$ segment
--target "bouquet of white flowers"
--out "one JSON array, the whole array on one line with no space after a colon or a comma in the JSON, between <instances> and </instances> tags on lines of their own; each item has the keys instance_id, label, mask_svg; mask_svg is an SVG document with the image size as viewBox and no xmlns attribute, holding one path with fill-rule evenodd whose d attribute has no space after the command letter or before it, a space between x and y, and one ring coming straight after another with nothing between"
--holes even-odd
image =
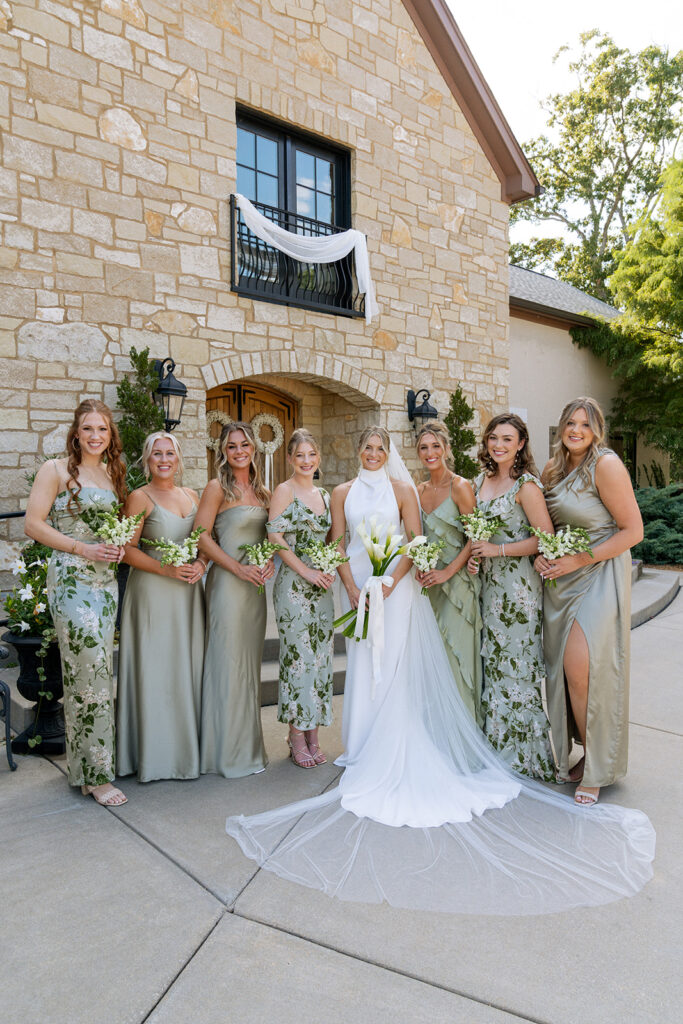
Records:
<instances>
[{"instance_id":1,"label":"bouquet of white flowers","mask_svg":"<svg viewBox=\"0 0 683 1024\"><path fill-rule=\"evenodd\" d=\"M141 512L132 516L120 516L121 504L105 508L100 506L90 506L83 509L80 513L80 517L98 538L110 544L121 547L130 542L145 514ZM116 572L118 568L118 563L110 563L110 567Z\"/></svg>"},{"instance_id":2,"label":"bouquet of white flowers","mask_svg":"<svg viewBox=\"0 0 683 1024\"><path fill-rule=\"evenodd\" d=\"M589 534L583 527L572 527L568 524L558 530L555 534L551 534L537 528L530 526L530 532L538 538L539 551L542 556L551 561L566 555L587 552L593 557ZM554 579L543 581L547 586L556 586L558 582Z\"/></svg>"},{"instance_id":3,"label":"bouquet of white flowers","mask_svg":"<svg viewBox=\"0 0 683 1024\"><path fill-rule=\"evenodd\" d=\"M349 561L349 558L341 555L338 546L341 536L335 540L326 544L323 540L313 540L307 547L303 549L303 553L309 557L314 568L326 573L333 572L341 565Z\"/></svg>"},{"instance_id":4,"label":"bouquet of white flowers","mask_svg":"<svg viewBox=\"0 0 683 1024\"><path fill-rule=\"evenodd\" d=\"M365 520L359 524L356 531L368 553L372 568L372 578L385 577L386 571L393 560L398 556L407 555L412 558L412 550L426 543L426 538L420 534L406 543L397 526L378 523L373 516L366 527ZM369 591L367 582L361 591L362 604L338 618L334 623L335 628L344 625L343 635L358 640L367 638L368 624L368 611L365 607L365 594ZM356 621L362 614L363 618L362 631ZM390 576L386 576L387 585L394 583Z\"/></svg>"},{"instance_id":5,"label":"bouquet of white flowers","mask_svg":"<svg viewBox=\"0 0 683 1024\"><path fill-rule=\"evenodd\" d=\"M440 554L445 545L445 541L442 540L434 542L426 542L418 546L410 553L414 564L419 571L423 573L435 568L439 560ZM423 587L421 591L422 595L427 595L429 588Z\"/></svg>"},{"instance_id":6,"label":"bouquet of white flowers","mask_svg":"<svg viewBox=\"0 0 683 1024\"><path fill-rule=\"evenodd\" d=\"M487 541L498 532L504 528L504 521L499 517L485 512L479 508L475 508L473 512L464 514L458 517L463 527L463 531L469 539L476 541L480 540Z\"/></svg>"},{"instance_id":7,"label":"bouquet of white flowers","mask_svg":"<svg viewBox=\"0 0 683 1024\"><path fill-rule=\"evenodd\" d=\"M198 541L201 533L205 532L204 527L198 527L180 544L163 538L157 539L142 538L141 543L154 548L163 552L160 562L162 567L169 565L176 567L190 564L196 560L198 551Z\"/></svg>"},{"instance_id":8,"label":"bouquet of white flowers","mask_svg":"<svg viewBox=\"0 0 683 1024\"><path fill-rule=\"evenodd\" d=\"M265 540L257 544L252 545L246 544L240 545L240 550L246 551L248 563L263 568L278 550L285 550L284 546ZM258 593L263 594L265 589L263 584L258 586Z\"/></svg>"}]
</instances>

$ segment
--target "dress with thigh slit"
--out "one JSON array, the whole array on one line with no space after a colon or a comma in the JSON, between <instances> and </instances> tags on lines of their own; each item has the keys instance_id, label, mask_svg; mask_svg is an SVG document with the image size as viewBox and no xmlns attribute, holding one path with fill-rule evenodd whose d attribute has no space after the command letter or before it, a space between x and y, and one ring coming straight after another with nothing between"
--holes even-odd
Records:
<instances>
[{"instance_id":1,"label":"dress with thigh slit","mask_svg":"<svg viewBox=\"0 0 683 1024\"><path fill-rule=\"evenodd\" d=\"M628 550L614 558L593 562L556 580L557 586L544 588L544 649L547 668L547 694L552 733L561 775L566 775L573 739L579 738L572 712L564 674L564 652L572 625L576 621L586 637L590 658L586 746L583 785L587 787L607 786L625 775L627 770L630 633L631 556ZM556 529L568 525L587 529L592 547L602 543L617 531L616 523L600 498L595 481L597 458L587 470L588 481L576 469L546 492L547 507ZM599 456L609 453L609 449L601 449Z\"/></svg>"}]
</instances>

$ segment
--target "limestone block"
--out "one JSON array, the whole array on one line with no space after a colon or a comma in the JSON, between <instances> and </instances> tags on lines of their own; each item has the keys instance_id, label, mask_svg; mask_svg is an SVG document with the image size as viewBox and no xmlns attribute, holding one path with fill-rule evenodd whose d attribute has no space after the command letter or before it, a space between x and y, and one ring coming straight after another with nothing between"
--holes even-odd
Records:
<instances>
[{"instance_id":1,"label":"limestone block","mask_svg":"<svg viewBox=\"0 0 683 1024\"><path fill-rule=\"evenodd\" d=\"M164 333L169 334L184 335L193 337L197 334L198 328L198 324L194 316L184 312L169 310L160 310L153 315L148 323L152 325L151 329L155 329ZM144 327L148 327L147 323Z\"/></svg>"},{"instance_id":2,"label":"limestone block","mask_svg":"<svg viewBox=\"0 0 683 1024\"><path fill-rule=\"evenodd\" d=\"M145 181L154 182L158 184L165 184L167 179L167 170L165 162L159 160L151 159L138 153L130 152L124 152L123 157L124 170L126 174L135 177L140 178Z\"/></svg>"},{"instance_id":3,"label":"limestone block","mask_svg":"<svg viewBox=\"0 0 683 1024\"><path fill-rule=\"evenodd\" d=\"M387 351L395 350L398 346L398 342L395 336L388 332L383 330L376 330L373 335L373 346L382 350Z\"/></svg>"},{"instance_id":4,"label":"limestone block","mask_svg":"<svg viewBox=\"0 0 683 1024\"><path fill-rule=\"evenodd\" d=\"M401 67L413 71L417 71L417 64L414 41L412 35L408 31L401 29L398 33L398 37L396 51L396 62Z\"/></svg>"},{"instance_id":5,"label":"limestone block","mask_svg":"<svg viewBox=\"0 0 683 1024\"><path fill-rule=\"evenodd\" d=\"M243 331L245 327L245 315L243 310L236 307L225 307L210 304L208 308L207 319L207 326L212 329L222 331Z\"/></svg>"},{"instance_id":6,"label":"limestone block","mask_svg":"<svg viewBox=\"0 0 683 1024\"><path fill-rule=\"evenodd\" d=\"M113 107L105 111L98 120L100 136L107 141L133 151L143 151L147 146L147 141L140 125L129 112L119 107Z\"/></svg>"},{"instance_id":7,"label":"limestone block","mask_svg":"<svg viewBox=\"0 0 683 1024\"><path fill-rule=\"evenodd\" d=\"M140 253L142 266L148 270L170 275L176 275L180 269L178 248L174 245L160 243L140 245Z\"/></svg>"},{"instance_id":8,"label":"limestone block","mask_svg":"<svg viewBox=\"0 0 683 1024\"><path fill-rule=\"evenodd\" d=\"M66 440L69 427L66 423L57 427L43 437L42 448L44 454L50 456L57 456L64 452L66 448ZM74 401L74 408L78 404Z\"/></svg>"},{"instance_id":9,"label":"limestone block","mask_svg":"<svg viewBox=\"0 0 683 1024\"><path fill-rule=\"evenodd\" d=\"M208 342L200 339L192 339L185 337L176 336L171 338L170 352L173 359L182 366L188 368L193 365L202 365L208 361ZM187 379L187 371L185 375Z\"/></svg>"},{"instance_id":10,"label":"limestone block","mask_svg":"<svg viewBox=\"0 0 683 1024\"><path fill-rule=\"evenodd\" d=\"M85 52L96 59L119 68L132 69L134 65L132 50L129 42L121 37L100 31L89 25L83 24L83 47Z\"/></svg>"},{"instance_id":11,"label":"limestone block","mask_svg":"<svg viewBox=\"0 0 683 1024\"><path fill-rule=\"evenodd\" d=\"M421 98L420 102L438 111L440 111L444 96L439 91L434 88L431 88L425 92Z\"/></svg>"},{"instance_id":12,"label":"limestone block","mask_svg":"<svg viewBox=\"0 0 683 1024\"><path fill-rule=\"evenodd\" d=\"M454 281L452 286L453 292L453 302L460 304L464 304L468 302L468 297L464 289L463 283L459 280Z\"/></svg>"},{"instance_id":13,"label":"limestone block","mask_svg":"<svg viewBox=\"0 0 683 1024\"><path fill-rule=\"evenodd\" d=\"M6 133L3 137L4 163L7 168L12 168L42 177L53 177L53 170L52 149L40 143L10 135Z\"/></svg>"},{"instance_id":14,"label":"limestone block","mask_svg":"<svg viewBox=\"0 0 683 1024\"><path fill-rule=\"evenodd\" d=\"M430 211L437 212L445 230L459 233L461 229L465 213L465 209L459 206L452 204L430 202L429 207Z\"/></svg>"},{"instance_id":15,"label":"limestone block","mask_svg":"<svg viewBox=\"0 0 683 1024\"><path fill-rule=\"evenodd\" d=\"M99 328L91 324L75 322L64 324L30 322L23 325L17 332L18 355L48 363L55 362L77 361L96 364L100 363L106 350L107 338ZM101 299L101 296L91 296L95 299Z\"/></svg>"},{"instance_id":16,"label":"limestone block","mask_svg":"<svg viewBox=\"0 0 683 1024\"><path fill-rule=\"evenodd\" d=\"M145 302L154 302L154 280L152 272L125 267L115 264L107 264L105 270L105 280L107 292L111 295L125 297Z\"/></svg>"},{"instance_id":17,"label":"limestone block","mask_svg":"<svg viewBox=\"0 0 683 1024\"><path fill-rule=\"evenodd\" d=\"M0 408L0 429L29 430L28 415L28 411L14 408Z\"/></svg>"},{"instance_id":18,"label":"limestone block","mask_svg":"<svg viewBox=\"0 0 683 1024\"><path fill-rule=\"evenodd\" d=\"M199 103L199 86L196 72L190 67L177 81L174 88L176 92L178 92L192 102Z\"/></svg>"},{"instance_id":19,"label":"limestone block","mask_svg":"<svg viewBox=\"0 0 683 1024\"><path fill-rule=\"evenodd\" d=\"M94 119L69 108L45 102L41 100L36 100L34 105L37 117L40 122L70 132L86 135L97 135L96 123Z\"/></svg>"},{"instance_id":20,"label":"limestone block","mask_svg":"<svg viewBox=\"0 0 683 1024\"><path fill-rule=\"evenodd\" d=\"M0 32L5 32L12 28L13 20L13 14L11 6L8 0L0 0Z\"/></svg>"},{"instance_id":21,"label":"limestone block","mask_svg":"<svg viewBox=\"0 0 683 1024\"><path fill-rule=\"evenodd\" d=\"M219 279L220 275L217 250L212 247L181 244L178 247L180 254L181 270L183 274L188 274L206 278Z\"/></svg>"},{"instance_id":22,"label":"limestone block","mask_svg":"<svg viewBox=\"0 0 683 1024\"><path fill-rule=\"evenodd\" d=\"M182 190L187 190L195 193L199 192L199 173L197 169L189 166L174 162L169 162L168 167L168 185Z\"/></svg>"},{"instance_id":23,"label":"limestone block","mask_svg":"<svg viewBox=\"0 0 683 1024\"><path fill-rule=\"evenodd\" d=\"M129 321L127 300L96 294L86 293L84 297L83 310L83 319L92 323L121 324L126 326Z\"/></svg>"},{"instance_id":24,"label":"limestone block","mask_svg":"<svg viewBox=\"0 0 683 1024\"><path fill-rule=\"evenodd\" d=\"M435 302L432 306L429 324L430 329L434 331L439 331L443 329L443 321L440 309L438 305Z\"/></svg>"},{"instance_id":25,"label":"limestone block","mask_svg":"<svg viewBox=\"0 0 683 1024\"><path fill-rule=\"evenodd\" d=\"M300 60L311 67L332 74L336 74L336 60L322 45L318 39L312 37L307 40L300 43L297 48L297 53Z\"/></svg>"},{"instance_id":26,"label":"limestone block","mask_svg":"<svg viewBox=\"0 0 683 1024\"><path fill-rule=\"evenodd\" d=\"M11 316L32 317L35 312L35 293L33 289L16 287L12 285L0 284L0 309L4 315ZM12 380L11 376L4 380Z\"/></svg>"},{"instance_id":27,"label":"limestone block","mask_svg":"<svg viewBox=\"0 0 683 1024\"><path fill-rule=\"evenodd\" d=\"M233 34L240 34L240 13L237 4L229 0L209 0L208 9L209 15L213 24L219 28L224 29Z\"/></svg>"},{"instance_id":28,"label":"limestone block","mask_svg":"<svg viewBox=\"0 0 683 1024\"><path fill-rule=\"evenodd\" d=\"M124 82L123 99L124 103L135 108L141 108L157 114L164 114L166 94L164 89L135 77L131 75L124 75Z\"/></svg>"},{"instance_id":29,"label":"limestone block","mask_svg":"<svg viewBox=\"0 0 683 1024\"><path fill-rule=\"evenodd\" d=\"M164 221L164 217L160 212L149 210L145 210L144 215L144 219L150 234L158 238L162 233Z\"/></svg>"},{"instance_id":30,"label":"limestone block","mask_svg":"<svg viewBox=\"0 0 683 1024\"><path fill-rule=\"evenodd\" d=\"M400 216L396 215L394 218L390 239L391 243L406 248L412 248L412 238L409 226Z\"/></svg>"},{"instance_id":31,"label":"limestone block","mask_svg":"<svg viewBox=\"0 0 683 1024\"><path fill-rule=\"evenodd\" d=\"M198 207L191 206L184 210L177 218L178 224L182 230L202 235L212 236L217 234L217 229L214 217L209 210Z\"/></svg>"},{"instance_id":32,"label":"limestone block","mask_svg":"<svg viewBox=\"0 0 683 1024\"><path fill-rule=\"evenodd\" d=\"M16 250L6 247L0 247L0 268L13 270L17 265L19 257L19 254Z\"/></svg>"},{"instance_id":33,"label":"limestone block","mask_svg":"<svg viewBox=\"0 0 683 1024\"><path fill-rule=\"evenodd\" d=\"M102 11L119 18L129 24L142 29L146 28L146 18L138 0L102 0L101 7Z\"/></svg>"},{"instance_id":34,"label":"limestone block","mask_svg":"<svg viewBox=\"0 0 683 1024\"><path fill-rule=\"evenodd\" d=\"M79 153L70 153L57 150L56 155L57 173L60 178L95 186L102 187L103 181L102 165L99 161L86 157Z\"/></svg>"}]
</instances>

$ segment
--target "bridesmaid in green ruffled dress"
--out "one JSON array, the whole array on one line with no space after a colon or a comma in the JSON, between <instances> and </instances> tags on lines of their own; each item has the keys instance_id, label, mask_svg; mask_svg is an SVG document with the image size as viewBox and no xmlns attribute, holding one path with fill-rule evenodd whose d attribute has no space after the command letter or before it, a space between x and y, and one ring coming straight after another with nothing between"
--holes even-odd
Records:
<instances>
[{"instance_id":1,"label":"bridesmaid in green ruffled dress","mask_svg":"<svg viewBox=\"0 0 683 1024\"><path fill-rule=\"evenodd\" d=\"M482 677L481 638L482 625L479 604L480 580L466 569L471 546L458 521L460 515L472 512L475 506L474 492L469 481L453 472L449 436L443 424L436 422L423 425L416 438L417 454L429 474L429 480L418 485L424 533L429 542L444 541L438 567L425 573L416 573L417 582L429 589L429 598L437 620L460 696L474 719L482 727L481 700Z\"/></svg>"},{"instance_id":2,"label":"bridesmaid in green ruffled dress","mask_svg":"<svg viewBox=\"0 0 683 1024\"><path fill-rule=\"evenodd\" d=\"M254 435L250 426L243 422L230 422L221 431L217 461L217 478L209 481L202 495L193 528L205 528L199 540L200 552L212 562L206 584L206 623L200 735L200 771L235 778L263 771L267 763L261 723L260 691L261 665L266 626L266 595L258 590L275 573L272 559L262 568L248 564L243 545L255 545L265 540L270 494L263 484Z\"/></svg>"},{"instance_id":3,"label":"bridesmaid in green ruffled dress","mask_svg":"<svg viewBox=\"0 0 683 1024\"><path fill-rule=\"evenodd\" d=\"M104 806L119 806L127 801L123 793L111 784L115 776L114 731L113 648L118 595L116 577L111 564L121 561L125 548L99 541L79 515L85 507L114 508L126 499L125 467L121 459L121 442L109 408L98 400L87 399L77 407L66 441L67 457L45 462L38 471L30 494L25 519L25 532L31 538L53 549L49 564L47 582L48 599L59 644L63 671L67 780Z\"/></svg>"},{"instance_id":4,"label":"bridesmaid in green ruffled dress","mask_svg":"<svg viewBox=\"0 0 683 1024\"><path fill-rule=\"evenodd\" d=\"M166 540L181 544L191 533L199 501L196 491L177 485L176 478L182 480L182 454L176 438L163 430L146 437L142 454L142 466L148 483L128 496L126 515L144 514L144 520L126 548L125 560L133 567L128 579L121 617L117 699L117 763L119 776L136 773L140 783L160 779L191 779L199 776L199 722L204 644L204 596L200 581L207 565L201 557L181 566L161 565L162 551L144 544L144 540Z\"/></svg>"},{"instance_id":5,"label":"bridesmaid in green ruffled dress","mask_svg":"<svg viewBox=\"0 0 683 1024\"><path fill-rule=\"evenodd\" d=\"M269 540L284 547L279 553L282 562L275 582L273 595L280 640L280 659L278 721L289 724L288 742L292 759L297 766L308 769L327 761L319 746L318 728L332 723L333 670L332 666L334 609L331 588L336 573L326 573L313 567L304 549L314 541L326 541L331 527L330 505L328 493L314 484L314 475L320 464L320 449L314 437L304 428L292 433L287 450L288 461L293 471L292 477L275 489L270 505Z\"/></svg>"},{"instance_id":6,"label":"bridesmaid in green ruffled dress","mask_svg":"<svg viewBox=\"0 0 683 1024\"><path fill-rule=\"evenodd\" d=\"M556 773L549 735L549 723L542 704L542 685L545 675L542 641L543 610L541 581L533 568L531 558L538 550L538 541L529 531L530 525L548 532L554 532L529 446L528 430L523 420L514 414L502 414L493 418L486 427L478 455L485 471L475 481L478 508L503 520L504 528L488 541L473 541L469 570L480 573L482 584L481 599L483 630L484 687L482 701L485 734L491 744L515 771L550 782L555 781Z\"/></svg>"}]
</instances>

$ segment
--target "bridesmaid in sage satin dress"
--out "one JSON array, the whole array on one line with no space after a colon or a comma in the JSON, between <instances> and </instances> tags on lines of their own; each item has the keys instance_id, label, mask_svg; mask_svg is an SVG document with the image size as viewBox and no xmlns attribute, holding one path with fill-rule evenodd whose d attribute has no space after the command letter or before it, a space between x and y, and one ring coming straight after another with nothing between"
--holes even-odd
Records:
<instances>
[{"instance_id":1,"label":"bridesmaid in sage satin dress","mask_svg":"<svg viewBox=\"0 0 683 1024\"><path fill-rule=\"evenodd\" d=\"M126 504L126 515L145 513L145 518L126 550L125 560L133 567L127 583L121 619L117 698L117 766L119 775L137 774L140 783L160 779L191 779L199 776L199 721L204 643L204 596L200 582L207 564L200 558L183 566L161 565L162 552L150 546L139 546L142 540L168 540L181 544L190 534L199 499L195 491L176 485L176 476L182 478L182 455L175 437L161 430L145 438L141 463L149 484L131 493Z\"/></svg>"},{"instance_id":2,"label":"bridesmaid in sage satin dress","mask_svg":"<svg viewBox=\"0 0 683 1024\"><path fill-rule=\"evenodd\" d=\"M549 715L561 776L571 782L582 782L575 792L575 802L588 807L597 801L600 789L627 774L631 559L629 549L643 538L642 521L627 469L617 455L603 445L605 428L602 410L593 398L581 397L569 402L561 414L553 457L542 472L548 509L556 529L566 525L587 529L593 552L568 555L550 562L539 555L534 564L544 579L555 581L555 586L544 588L544 637ZM572 739L580 741L585 756L569 771Z\"/></svg>"},{"instance_id":3,"label":"bridesmaid in sage satin dress","mask_svg":"<svg viewBox=\"0 0 683 1024\"><path fill-rule=\"evenodd\" d=\"M453 675L464 704L478 725L483 726L481 707L482 675L481 640L482 623L479 603L480 579L466 570L472 544L464 533L458 517L473 511L476 503L473 489L469 481L453 472L449 436L442 423L427 423L418 433L416 443L417 454L430 477L417 487L422 511L423 531L429 542L444 541L438 565L427 573L416 573L417 582L428 589L428 595L445 645Z\"/></svg>"},{"instance_id":4,"label":"bridesmaid in sage satin dress","mask_svg":"<svg viewBox=\"0 0 683 1024\"><path fill-rule=\"evenodd\" d=\"M113 564L121 560L125 548L100 541L80 516L85 507L116 508L126 497L125 473L120 439L109 408L97 399L86 399L77 407L66 441L67 457L46 461L40 468L33 483L25 517L25 532L29 537L53 549L48 568L47 595L59 645L63 671L67 777L69 782L104 806L119 806L127 801L123 793L112 785L115 776L113 650L118 594Z\"/></svg>"},{"instance_id":5,"label":"bridesmaid in sage satin dress","mask_svg":"<svg viewBox=\"0 0 683 1024\"><path fill-rule=\"evenodd\" d=\"M216 478L208 483L202 495L194 526L205 528L199 542L202 555L212 561L206 583L206 624L200 736L200 773L216 773L228 778L245 776L265 770L267 763L261 724L260 691L261 665L266 625L266 596L257 590L275 572L272 560L263 568L249 565L242 545L265 541L270 493L263 485L252 428L242 421L226 424L220 436Z\"/></svg>"}]
</instances>

